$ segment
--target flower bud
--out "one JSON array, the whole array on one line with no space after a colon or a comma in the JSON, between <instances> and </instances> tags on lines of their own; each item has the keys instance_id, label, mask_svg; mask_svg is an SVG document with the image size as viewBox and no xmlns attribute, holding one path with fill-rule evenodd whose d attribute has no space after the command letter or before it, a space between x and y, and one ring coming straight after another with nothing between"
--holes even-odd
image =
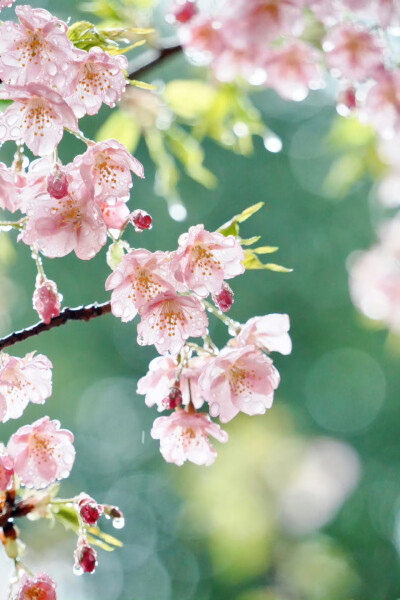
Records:
<instances>
[{"instance_id":1,"label":"flower bud","mask_svg":"<svg viewBox=\"0 0 400 600\"><path fill-rule=\"evenodd\" d=\"M119 529L123 528L125 524L124 516L121 510L117 506L104 505L104 513L107 518L112 519L112 523L115 529Z\"/></svg>"},{"instance_id":2,"label":"flower bud","mask_svg":"<svg viewBox=\"0 0 400 600\"><path fill-rule=\"evenodd\" d=\"M146 212L142 210L137 210L132 213L130 219L134 227L136 232L141 232L146 229L152 229L152 217Z\"/></svg>"},{"instance_id":3,"label":"flower bud","mask_svg":"<svg viewBox=\"0 0 400 600\"><path fill-rule=\"evenodd\" d=\"M47 178L47 190L50 196L57 199L60 199L64 197L68 194L68 178L64 172L57 168L54 173L49 175Z\"/></svg>"},{"instance_id":4,"label":"flower bud","mask_svg":"<svg viewBox=\"0 0 400 600\"><path fill-rule=\"evenodd\" d=\"M97 522L101 515L103 514L104 510L102 505L97 504L97 502L89 496L83 494L79 501L78 505L81 517L88 524L92 526L96 525Z\"/></svg>"},{"instance_id":5,"label":"flower bud","mask_svg":"<svg viewBox=\"0 0 400 600\"><path fill-rule=\"evenodd\" d=\"M57 286L55 282L51 280L45 279L40 275L37 275L36 286L33 296L33 306L44 323L49 324L52 318L58 316L60 313L63 296L58 293Z\"/></svg>"},{"instance_id":6,"label":"flower bud","mask_svg":"<svg viewBox=\"0 0 400 600\"><path fill-rule=\"evenodd\" d=\"M234 294L232 290L228 284L224 282L220 292L217 294L212 294L212 298L216 306L224 313L229 311L234 301Z\"/></svg>"},{"instance_id":7,"label":"flower bud","mask_svg":"<svg viewBox=\"0 0 400 600\"><path fill-rule=\"evenodd\" d=\"M114 205L111 205L106 202L102 204L101 208L101 212L104 222L108 228L121 230L127 221L129 217L129 210L125 203L121 201L117 201Z\"/></svg>"},{"instance_id":8,"label":"flower bud","mask_svg":"<svg viewBox=\"0 0 400 600\"><path fill-rule=\"evenodd\" d=\"M176 0L172 5L169 12L166 16L166 20L171 24L179 23L182 24L189 22L198 12L197 6L193 0Z\"/></svg>"},{"instance_id":9,"label":"flower bud","mask_svg":"<svg viewBox=\"0 0 400 600\"><path fill-rule=\"evenodd\" d=\"M182 393L178 385L175 385L170 391L168 396L163 400L163 404L166 408L171 410L176 408L177 407L182 405Z\"/></svg>"},{"instance_id":10,"label":"flower bud","mask_svg":"<svg viewBox=\"0 0 400 600\"><path fill-rule=\"evenodd\" d=\"M107 251L106 259L109 267L114 271L122 261L124 256L124 242L118 241L110 245Z\"/></svg>"},{"instance_id":11,"label":"flower bud","mask_svg":"<svg viewBox=\"0 0 400 600\"><path fill-rule=\"evenodd\" d=\"M79 575L83 573L94 573L97 566L97 553L88 543L84 538L79 538L77 547L74 553L75 562L74 566L74 570L75 574Z\"/></svg>"}]
</instances>

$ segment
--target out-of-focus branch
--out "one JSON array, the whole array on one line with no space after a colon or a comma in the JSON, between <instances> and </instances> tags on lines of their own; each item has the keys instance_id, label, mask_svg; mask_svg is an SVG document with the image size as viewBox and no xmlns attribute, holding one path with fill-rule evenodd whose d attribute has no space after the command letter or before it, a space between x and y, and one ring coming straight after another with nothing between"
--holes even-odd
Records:
<instances>
[{"instance_id":1,"label":"out-of-focus branch","mask_svg":"<svg viewBox=\"0 0 400 600\"><path fill-rule=\"evenodd\" d=\"M17 343L59 326L63 325L69 321L88 321L111 312L111 302L106 302L102 304L95 303L90 305L73 308L64 308L58 316L53 318L48 325L42 321L30 327L10 334L0 340L0 351Z\"/></svg>"},{"instance_id":2,"label":"out-of-focus branch","mask_svg":"<svg viewBox=\"0 0 400 600\"><path fill-rule=\"evenodd\" d=\"M167 46L157 49L152 49L145 52L130 62L128 66L128 78L131 80L135 80L141 77L150 69L157 66L170 57L181 52L182 48L180 44Z\"/></svg>"}]
</instances>

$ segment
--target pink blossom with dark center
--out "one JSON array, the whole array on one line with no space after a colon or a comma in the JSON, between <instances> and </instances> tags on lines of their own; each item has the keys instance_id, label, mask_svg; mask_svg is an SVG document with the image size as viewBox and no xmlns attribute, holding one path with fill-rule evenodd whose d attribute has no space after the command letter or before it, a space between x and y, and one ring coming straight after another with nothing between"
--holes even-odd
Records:
<instances>
[{"instance_id":1,"label":"pink blossom with dark center","mask_svg":"<svg viewBox=\"0 0 400 600\"><path fill-rule=\"evenodd\" d=\"M68 477L72 468L75 458L75 450L73 445L74 437L70 431L60 428L60 422L45 416L32 424L23 426L12 435L7 446L7 450L14 463L14 469L22 484L26 486L41 489L46 487L57 480Z\"/></svg>"},{"instance_id":2,"label":"pink blossom with dark center","mask_svg":"<svg viewBox=\"0 0 400 600\"><path fill-rule=\"evenodd\" d=\"M273 365L272 360L254 346L248 345L240 348L224 348L216 358L210 360L200 378L199 383L204 399L210 404L210 414L214 417L219 415L221 422L227 422L234 418L240 411L249 415L264 414L273 402L274 390L278 387L280 380L279 373Z\"/></svg>"},{"instance_id":3,"label":"pink blossom with dark center","mask_svg":"<svg viewBox=\"0 0 400 600\"><path fill-rule=\"evenodd\" d=\"M19 418L30 401L36 404L43 404L51 396L52 390L52 364L46 356L41 354L36 355L34 351L21 358L10 356L3 352L0 359L0 421L5 422L11 419Z\"/></svg>"},{"instance_id":4,"label":"pink blossom with dark center","mask_svg":"<svg viewBox=\"0 0 400 600\"><path fill-rule=\"evenodd\" d=\"M141 321L138 325L138 344L143 345L154 345L159 353L176 355L189 337L199 337L205 335L208 323L207 315L200 301L195 296L178 296L173 290L159 295L153 300L141 306L139 310Z\"/></svg>"},{"instance_id":5,"label":"pink blossom with dark center","mask_svg":"<svg viewBox=\"0 0 400 600\"><path fill-rule=\"evenodd\" d=\"M160 440L160 450L163 457L167 462L174 463L181 467L186 460L196 464L208 466L214 462L217 454L209 439L210 435L222 443L226 443L228 439L228 434L222 430L216 423L212 422L208 414L188 412L181 409L168 416L156 418L151 431L152 438Z\"/></svg>"}]
</instances>

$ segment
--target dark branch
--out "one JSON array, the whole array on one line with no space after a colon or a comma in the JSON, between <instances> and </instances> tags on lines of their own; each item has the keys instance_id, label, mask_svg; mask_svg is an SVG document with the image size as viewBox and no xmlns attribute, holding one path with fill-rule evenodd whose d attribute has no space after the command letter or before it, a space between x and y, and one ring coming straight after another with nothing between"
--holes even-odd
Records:
<instances>
[{"instance_id":1,"label":"dark branch","mask_svg":"<svg viewBox=\"0 0 400 600\"><path fill-rule=\"evenodd\" d=\"M143 76L149 69L157 66L163 62L166 59L180 52L182 49L181 45L172 45L157 49L152 49L145 52L136 58L129 64L128 69L129 74L128 77L131 80L136 80Z\"/></svg>"},{"instance_id":2,"label":"dark branch","mask_svg":"<svg viewBox=\"0 0 400 600\"><path fill-rule=\"evenodd\" d=\"M59 316L55 317L47 325L42 321L28 328L12 333L0 340L0 351L19 342L23 341L29 338L56 327L63 325L69 321L88 321L94 318L107 314L111 312L111 306L110 301L102 304L95 303L91 305L74 308L64 308L61 312Z\"/></svg>"}]
</instances>

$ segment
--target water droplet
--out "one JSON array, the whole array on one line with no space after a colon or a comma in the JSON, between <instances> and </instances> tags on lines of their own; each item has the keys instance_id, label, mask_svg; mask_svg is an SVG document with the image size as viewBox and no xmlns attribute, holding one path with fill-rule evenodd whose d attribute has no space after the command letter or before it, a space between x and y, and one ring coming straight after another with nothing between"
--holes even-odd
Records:
<instances>
[{"instance_id":1,"label":"water droplet","mask_svg":"<svg viewBox=\"0 0 400 600\"><path fill-rule=\"evenodd\" d=\"M121 529L123 528L125 524L125 520L124 517L119 517L121 518L114 518L112 521L113 527L116 529Z\"/></svg>"},{"instance_id":2,"label":"water droplet","mask_svg":"<svg viewBox=\"0 0 400 600\"><path fill-rule=\"evenodd\" d=\"M209 411L211 416L214 417L218 416L219 412L219 408L220 408L218 403L212 403L210 407L210 411Z\"/></svg>"},{"instance_id":3,"label":"water droplet","mask_svg":"<svg viewBox=\"0 0 400 600\"><path fill-rule=\"evenodd\" d=\"M78 576L84 575L83 574L83 569L78 565L74 565L73 569L73 573Z\"/></svg>"}]
</instances>

